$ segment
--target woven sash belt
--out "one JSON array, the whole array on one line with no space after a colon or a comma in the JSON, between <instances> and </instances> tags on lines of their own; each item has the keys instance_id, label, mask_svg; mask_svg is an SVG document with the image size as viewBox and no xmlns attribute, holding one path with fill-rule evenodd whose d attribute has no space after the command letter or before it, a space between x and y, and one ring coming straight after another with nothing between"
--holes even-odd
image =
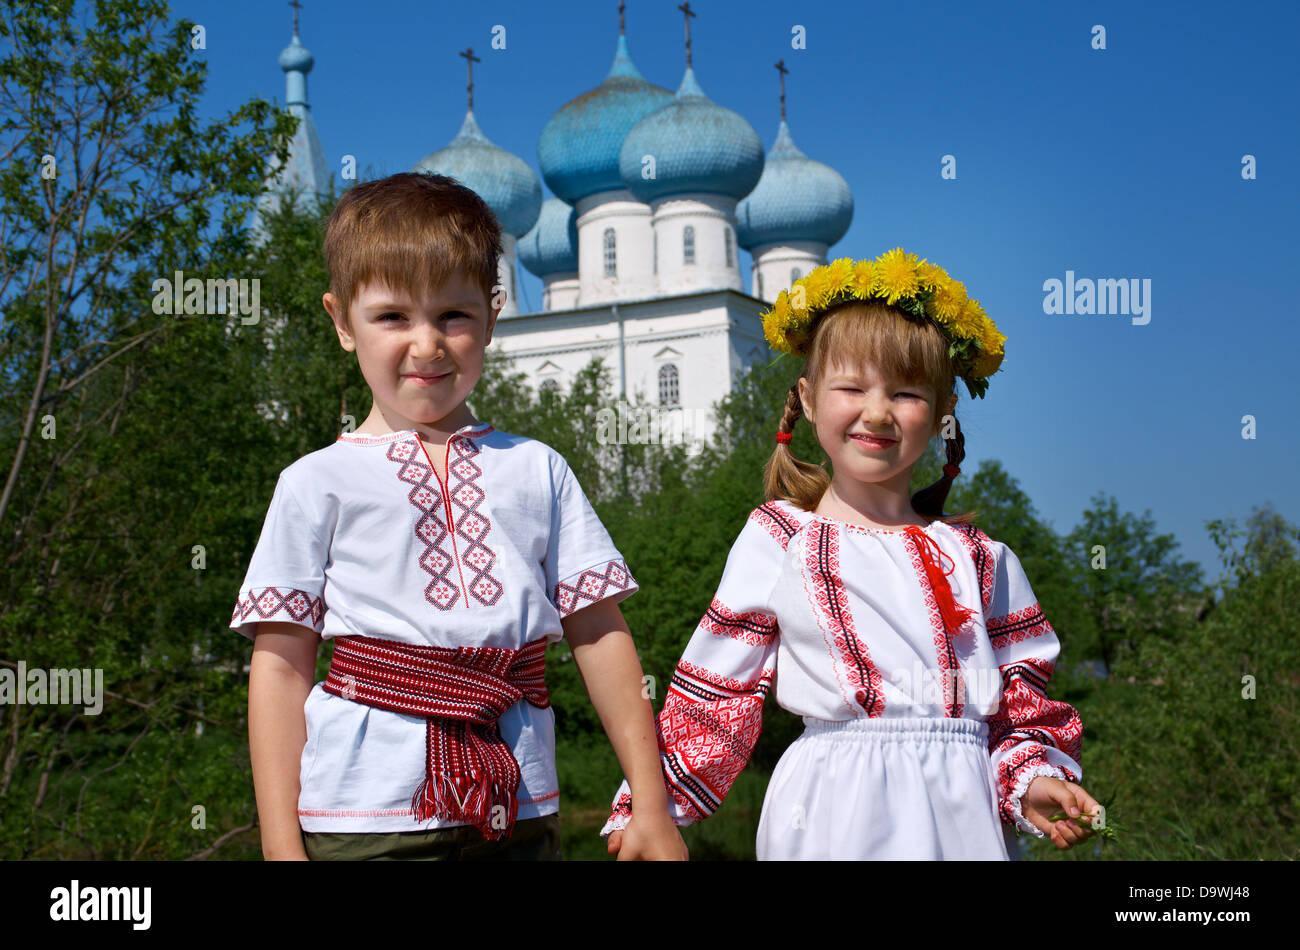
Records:
<instances>
[{"instance_id":1,"label":"woven sash belt","mask_svg":"<svg viewBox=\"0 0 1300 950\"><path fill-rule=\"evenodd\" d=\"M489 841L510 837L517 815L520 769L508 744L499 735L497 719L521 698L542 709L551 704L545 682L545 639L536 640L519 649L416 646L376 637L337 637L324 691L374 707L427 717L426 776L411 798L416 821L437 818L476 827Z\"/></svg>"}]
</instances>

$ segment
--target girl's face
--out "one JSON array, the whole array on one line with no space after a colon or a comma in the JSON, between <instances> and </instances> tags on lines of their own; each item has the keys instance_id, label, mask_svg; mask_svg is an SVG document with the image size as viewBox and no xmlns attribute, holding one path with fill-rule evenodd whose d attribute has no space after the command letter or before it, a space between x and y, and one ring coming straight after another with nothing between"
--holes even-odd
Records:
<instances>
[{"instance_id":1,"label":"girl's face","mask_svg":"<svg viewBox=\"0 0 1300 950\"><path fill-rule=\"evenodd\" d=\"M831 460L836 480L846 476L867 483L895 482L900 491L907 491L911 468L924 453L931 437L939 433L941 426L935 422L935 392L926 384L907 384L884 378L874 364L855 367L828 365L814 394L805 377L797 381L805 416L815 427L819 441ZM955 396L950 396L945 412L955 409Z\"/></svg>"}]
</instances>

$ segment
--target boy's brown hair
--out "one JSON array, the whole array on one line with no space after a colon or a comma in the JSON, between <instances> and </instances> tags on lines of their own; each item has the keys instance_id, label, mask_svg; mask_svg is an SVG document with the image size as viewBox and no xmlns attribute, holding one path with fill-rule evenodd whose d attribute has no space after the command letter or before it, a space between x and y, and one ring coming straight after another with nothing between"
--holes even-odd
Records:
<instances>
[{"instance_id":1,"label":"boy's brown hair","mask_svg":"<svg viewBox=\"0 0 1300 950\"><path fill-rule=\"evenodd\" d=\"M490 312L494 288L498 282L498 261L503 251L500 225L491 209L478 194L448 176L409 172L355 185L343 194L328 219L323 246L330 282L329 290L341 304L345 326L350 327L349 308L360 287L369 282L381 282L396 290L423 297L434 292L459 270L482 289Z\"/></svg>"}]
</instances>

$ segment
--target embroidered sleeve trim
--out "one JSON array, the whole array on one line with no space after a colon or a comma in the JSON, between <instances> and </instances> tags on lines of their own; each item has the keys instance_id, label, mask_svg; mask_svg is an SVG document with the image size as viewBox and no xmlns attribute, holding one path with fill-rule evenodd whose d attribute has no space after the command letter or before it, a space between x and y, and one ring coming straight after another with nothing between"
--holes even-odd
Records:
<instances>
[{"instance_id":1,"label":"embroidered sleeve trim","mask_svg":"<svg viewBox=\"0 0 1300 950\"><path fill-rule=\"evenodd\" d=\"M571 578L558 583L553 594L553 600L562 618L576 611L622 591L636 591L637 585L622 559L616 559L583 571Z\"/></svg>"},{"instance_id":2,"label":"embroidered sleeve trim","mask_svg":"<svg viewBox=\"0 0 1300 950\"><path fill-rule=\"evenodd\" d=\"M319 634L323 629L323 620L326 608L322 598L295 588L280 587L253 588L239 597L231 621L231 626L260 621L291 622L310 627Z\"/></svg>"},{"instance_id":3,"label":"embroidered sleeve trim","mask_svg":"<svg viewBox=\"0 0 1300 950\"><path fill-rule=\"evenodd\" d=\"M1046 838L1049 836L1023 816L1021 800L1034 778L1045 775L1071 781L1067 777L1065 770L1040 762L1025 768L1021 768L1010 791L1000 804L1001 819L1039 838Z\"/></svg>"},{"instance_id":4,"label":"embroidered sleeve trim","mask_svg":"<svg viewBox=\"0 0 1300 950\"><path fill-rule=\"evenodd\" d=\"M987 622L987 630L992 646L996 650L1027 640L1055 633L1036 600L1029 606L999 618L990 618Z\"/></svg>"},{"instance_id":5,"label":"embroidered sleeve trim","mask_svg":"<svg viewBox=\"0 0 1300 950\"><path fill-rule=\"evenodd\" d=\"M768 644L776 633L777 623L776 617L763 611L753 611L741 613L734 612L715 597L700 622L700 627L711 633L731 638L751 646L763 646Z\"/></svg>"},{"instance_id":6,"label":"embroidered sleeve trim","mask_svg":"<svg viewBox=\"0 0 1300 950\"><path fill-rule=\"evenodd\" d=\"M748 520L755 522L766 530L768 534L778 542L783 550L787 549L790 538L799 530L799 523L774 502L767 502L752 511Z\"/></svg>"}]
</instances>

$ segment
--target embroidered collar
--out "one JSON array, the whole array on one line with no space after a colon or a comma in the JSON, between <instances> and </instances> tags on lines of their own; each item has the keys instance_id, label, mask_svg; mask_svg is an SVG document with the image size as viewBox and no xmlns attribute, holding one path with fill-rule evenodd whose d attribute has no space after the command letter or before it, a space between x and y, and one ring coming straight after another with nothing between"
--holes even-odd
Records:
<instances>
[{"instance_id":1,"label":"embroidered collar","mask_svg":"<svg viewBox=\"0 0 1300 950\"><path fill-rule=\"evenodd\" d=\"M413 429L403 429L381 435L358 433L344 433L339 436L339 441L345 441L356 444L385 444L400 439L414 437L419 439L419 433ZM469 438L478 438L493 430L492 424L485 422L479 422L461 427L449 436L449 440L463 436Z\"/></svg>"}]
</instances>

